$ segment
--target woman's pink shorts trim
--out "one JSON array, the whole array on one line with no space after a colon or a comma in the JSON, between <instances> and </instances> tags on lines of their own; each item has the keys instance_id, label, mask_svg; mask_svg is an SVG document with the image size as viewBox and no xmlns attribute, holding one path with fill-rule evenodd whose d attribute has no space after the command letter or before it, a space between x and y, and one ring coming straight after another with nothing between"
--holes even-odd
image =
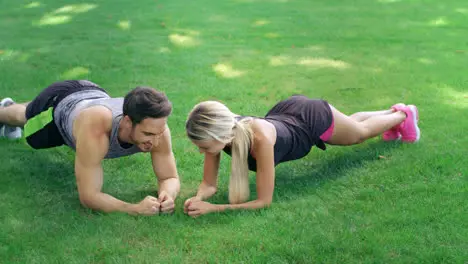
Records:
<instances>
[{"instance_id":1,"label":"woman's pink shorts trim","mask_svg":"<svg viewBox=\"0 0 468 264\"><path fill-rule=\"evenodd\" d=\"M321 140L325 142L327 142L331 137L333 133L334 129L334 122L333 120L330 126L320 137Z\"/></svg>"}]
</instances>

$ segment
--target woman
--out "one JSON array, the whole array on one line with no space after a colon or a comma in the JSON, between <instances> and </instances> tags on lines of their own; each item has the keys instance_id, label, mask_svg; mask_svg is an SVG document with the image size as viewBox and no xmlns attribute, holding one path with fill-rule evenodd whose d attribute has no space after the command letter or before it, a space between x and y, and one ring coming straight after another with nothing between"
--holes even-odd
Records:
<instances>
[{"instance_id":1,"label":"woman","mask_svg":"<svg viewBox=\"0 0 468 264\"><path fill-rule=\"evenodd\" d=\"M263 118L239 116L233 113L223 104L215 101L206 101L196 105L190 113L186 125L186 131L189 138L205 155L203 180L196 195L185 202L184 207L184 212L193 217L212 212L221 211L228 209L257 209L271 205L274 188L275 166L280 163L301 158L307 155L314 144L323 150L327 149L324 143L332 145L351 145L361 143L368 139L382 134L385 141L400 139L404 142L412 143L419 141L420 133L417 123L419 118L416 106L412 105L396 104L388 110L369 112L358 112L348 117L323 100L312 99L301 95L296 95L276 104ZM229 189L229 198L230 204L212 204L203 201L215 194L217 187L217 179L221 150L232 156L231 173ZM256 171L257 199L247 202L249 195L248 169Z\"/></svg>"}]
</instances>

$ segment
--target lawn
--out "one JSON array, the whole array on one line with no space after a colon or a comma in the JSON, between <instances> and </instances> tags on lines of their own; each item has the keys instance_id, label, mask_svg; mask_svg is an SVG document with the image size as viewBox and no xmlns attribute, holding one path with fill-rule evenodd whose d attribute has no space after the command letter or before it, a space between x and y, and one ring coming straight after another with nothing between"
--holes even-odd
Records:
<instances>
[{"instance_id":1,"label":"lawn","mask_svg":"<svg viewBox=\"0 0 468 264\"><path fill-rule=\"evenodd\" d=\"M49 0L31 2L0 0L0 97L11 97L19 102L29 101L50 83L66 79L88 79L99 84L113 96L122 96L136 85L148 85L164 91L173 103L174 111L169 121L182 187L174 215L147 217L96 213L80 206L73 169L74 154L67 147L33 152L23 141L0 140L0 263L466 263L468 259L468 74L468 3L463 0L358 0L352 1L308 0L151 0L125 1L121 0L81 1ZM421 140L416 144L388 143L376 138L354 147L329 146L326 152L314 148L306 158L279 165L276 170L276 186L273 205L266 210L227 212L193 219L183 214L183 202L194 194L201 179L203 157L185 136L184 123L190 109L201 100L214 99L224 102L237 114L262 116L278 101L293 94L302 94L327 100L344 113L387 109L397 101L418 105L420 114ZM155 195L157 185L148 155L138 155L104 162L105 178L104 191L126 201L137 202L149 194ZM226 204L230 157L223 155L218 193L209 201ZM255 177L252 173L251 182L254 191Z\"/></svg>"}]
</instances>

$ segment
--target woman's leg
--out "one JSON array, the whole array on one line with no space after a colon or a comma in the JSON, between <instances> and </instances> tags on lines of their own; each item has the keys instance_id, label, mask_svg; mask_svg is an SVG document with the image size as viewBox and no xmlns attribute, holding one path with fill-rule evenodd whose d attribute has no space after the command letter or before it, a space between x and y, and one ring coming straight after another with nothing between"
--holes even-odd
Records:
<instances>
[{"instance_id":1,"label":"woman's leg","mask_svg":"<svg viewBox=\"0 0 468 264\"><path fill-rule=\"evenodd\" d=\"M392 112L395 110L380 111L378 112L369 112L372 114L359 114L360 118L352 118L342 113L332 106L330 104L334 120L334 129L331 137L327 142L328 144L337 145L351 145L361 143L368 139L379 135L397 125L402 123L406 118L406 114L401 111ZM380 114L373 114L378 113Z\"/></svg>"},{"instance_id":2,"label":"woman's leg","mask_svg":"<svg viewBox=\"0 0 468 264\"><path fill-rule=\"evenodd\" d=\"M349 116L350 118L358 122L361 122L369 118L375 116L392 114L396 111L393 109L388 109L390 110L374 111L358 112L353 114Z\"/></svg>"}]
</instances>

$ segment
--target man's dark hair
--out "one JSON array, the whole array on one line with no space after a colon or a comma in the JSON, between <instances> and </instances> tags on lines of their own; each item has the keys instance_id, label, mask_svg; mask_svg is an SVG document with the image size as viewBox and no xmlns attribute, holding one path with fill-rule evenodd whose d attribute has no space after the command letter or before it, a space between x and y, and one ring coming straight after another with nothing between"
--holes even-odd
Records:
<instances>
[{"instance_id":1,"label":"man's dark hair","mask_svg":"<svg viewBox=\"0 0 468 264\"><path fill-rule=\"evenodd\" d=\"M170 115L172 111L172 104L164 93L156 90L150 87L138 86L132 90L125 96L123 106L123 114L129 116L129 117L134 125L138 124L146 118L161 118L166 117Z\"/></svg>"}]
</instances>

